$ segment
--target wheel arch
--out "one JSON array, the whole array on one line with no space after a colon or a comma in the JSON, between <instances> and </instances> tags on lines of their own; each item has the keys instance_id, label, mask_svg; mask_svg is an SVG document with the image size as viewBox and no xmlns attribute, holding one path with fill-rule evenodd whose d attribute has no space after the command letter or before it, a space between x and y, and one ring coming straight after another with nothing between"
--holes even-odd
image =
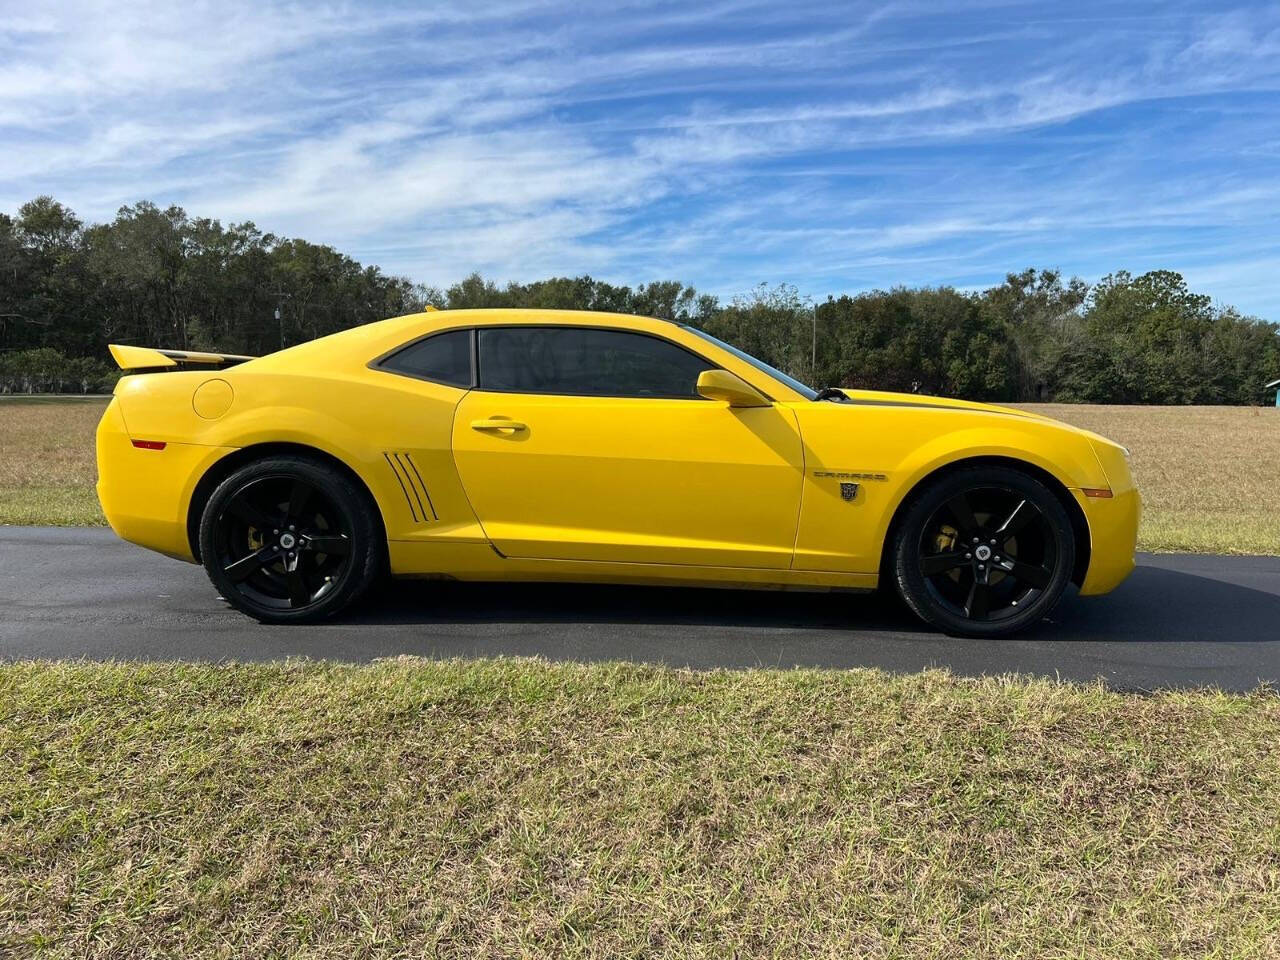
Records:
<instances>
[{"instance_id":1,"label":"wheel arch","mask_svg":"<svg viewBox=\"0 0 1280 960\"><path fill-rule=\"evenodd\" d=\"M187 511L186 532L192 555L197 562L201 562L199 540L200 523L205 507L217 486L235 471L246 464L272 456L283 455L300 456L328 466L344 474L368 499L379 527L384 555L387 550L386 526L380 505L368 484L359 473L339 458L318 448L295 442L263 442L239 448L216 461L206 470L194 487Z\"/></svg>"},{"instance_id":2,"label":"wheel arch","mask_svg":"<svg viewBox=\"0 0 1280 960\"><path fill-rule=\"evenodd\" d=\"M1062 504L1071 522L1075 545L1075 564L1070 580L1078 586L1083 583L1090 564L1091 540L1088 524L1084 512L1065 484L1049 471L1031 462L1013 457L988 455L960 458L937 467L917 480L901 499L894 510L881 547L880 579L883 584L893 581L890 572L892 545L899 524L920 490L933 481L962 469L978 466L997 466L1020 471L1044 484Z\"/></svg>"}]
</instances>

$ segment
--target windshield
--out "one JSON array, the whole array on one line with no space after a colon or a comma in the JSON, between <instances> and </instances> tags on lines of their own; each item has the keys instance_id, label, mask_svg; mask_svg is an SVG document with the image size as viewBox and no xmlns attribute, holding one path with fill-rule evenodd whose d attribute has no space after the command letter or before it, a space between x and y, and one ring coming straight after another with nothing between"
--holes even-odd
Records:
<instances>
[{"instance_id":1,"label":"windshield","mask_svg":"<svg viewBox=\"0 0 1280 960\"><path fill-rule=\"evenodd\" d=\"M724 341L690 325L682 325L683 328L727 351L772 378L781 382L810 401L816 400L818 396L817 391L753 356Z\"/></svg>"}]
</instances>

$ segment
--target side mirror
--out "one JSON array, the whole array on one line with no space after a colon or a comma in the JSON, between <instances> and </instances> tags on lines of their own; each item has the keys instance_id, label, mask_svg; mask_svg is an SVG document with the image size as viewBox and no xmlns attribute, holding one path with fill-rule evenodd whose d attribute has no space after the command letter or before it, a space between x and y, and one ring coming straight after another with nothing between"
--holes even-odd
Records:
<instances>
[{"instance_id":1,"label":"side mirror","mask_svg":"<svg viewBox=\"0 0 1280 960\"><path fill-rule=\"evenodd\" d=\"M770 402L766 397L745 381L731 372L721 369L705 370L699 375L696 387L698 394L706 399L727 402L730 407L756 407L769 406Z\"/></svg>"}]
</instances>

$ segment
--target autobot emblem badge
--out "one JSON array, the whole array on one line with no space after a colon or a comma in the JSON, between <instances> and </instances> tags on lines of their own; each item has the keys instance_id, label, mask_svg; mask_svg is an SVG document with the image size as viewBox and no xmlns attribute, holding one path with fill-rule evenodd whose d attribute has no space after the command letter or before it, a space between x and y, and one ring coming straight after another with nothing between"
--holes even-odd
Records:
<instances>
[{"instance_id":1,"label":"autobot emblem badge","mask_svg":"<svg viewBox=\"0 0 1280 960\"><path fill-rule=\"evenodd\" d=\"M857 493L859 485L857 483L841 482L840 489L842 499L846 501L852 501L855 497Z\"/></svg>"}]
</instances>

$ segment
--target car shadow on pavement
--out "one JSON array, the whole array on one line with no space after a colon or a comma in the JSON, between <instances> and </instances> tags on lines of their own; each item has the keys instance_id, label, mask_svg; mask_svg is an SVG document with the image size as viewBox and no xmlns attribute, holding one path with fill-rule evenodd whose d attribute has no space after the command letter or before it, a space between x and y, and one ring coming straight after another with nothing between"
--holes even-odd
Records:
<instances>
[{"instance_id":1,"label":"car shadow on pavement","mask_svg":"<svg viewBox=\"0 0 1280 960\"><path fill-rule=\"evenodd\" d=\"M860 594L572 584L474 583L405 580L388 584L341 621L350 624L598 624L616 627L661 625L852 633L860 636L938 634L921 624L894 598L881 594ZM1082 598L1071 592L1050 619L1015 639L1072 641L1257 642L1280 640L1280 583L1275 593L1163 568L1141 565L1124 585L1106 597Z\"/></svg>"},{"instance_id":2,"label":"car shadow on pavement","mask_svg":"<svg viewBox=\"0 0 1280 960\"><path fill-rule=\"evenodd\" d=\"M1035 636L1049 639L1080 641L1275 643L1280 637L1280 580L1268 585L1271 589L1260 589L1175 570L1140 566L1122 586L1108 596L1075 599L1064 604Z\"/></svg>"},{"instance_id":3,"label":"car shadow on pavement","mask_svg":"<svg viewBox=\"0 0 1280 960\"><path fill-rule=\"evenodd\" d=\"M917 621L894 599L877 594L844 592L807 592L721 588L542 583L472 583L405 580L390 583L349 618L351 622L410 623L439 623L500 622L635 625L692 625L815 630L848 630L855 619L868 627L895 630L911 629Z\"/></svg>"}]
</instances>

